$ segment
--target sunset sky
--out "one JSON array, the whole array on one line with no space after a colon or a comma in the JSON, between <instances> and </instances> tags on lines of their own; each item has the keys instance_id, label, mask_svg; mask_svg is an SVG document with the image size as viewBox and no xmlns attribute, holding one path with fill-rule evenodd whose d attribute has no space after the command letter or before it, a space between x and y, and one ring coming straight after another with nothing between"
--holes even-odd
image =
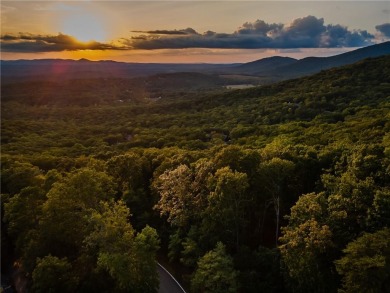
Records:
<instances>
[{"instance_id":1,"label":"sunset sky","mask_svg":"<svg viewBox=\"0 0 390 293\"><path fill-rule=\"evenodd\" d=\"M360 47L382 42L390 39L390 1L308 1L304 2L292 1L87 1L1 1L1 60L16 59L61 58L68 59L113 60L129 62L202 62L222 63L245 62L276 55L298 58L309 56L326 56L333 55Z\"/></svg>"}]
</instances>

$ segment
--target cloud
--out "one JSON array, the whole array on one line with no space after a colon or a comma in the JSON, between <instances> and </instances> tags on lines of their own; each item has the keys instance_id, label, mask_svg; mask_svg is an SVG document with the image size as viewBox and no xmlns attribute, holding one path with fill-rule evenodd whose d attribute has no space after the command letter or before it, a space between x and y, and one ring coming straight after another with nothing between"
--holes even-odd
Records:
<instances>
[{"instance_id":1,"label":"cloud","mask_svg":"<svg viewBox=\"0 0 390 293\"><path fill-rule=\"evenodd\" d=\"M390 38L390 23L383 23L385 24L378 25L375 27L377 31L378 31L384 35L386 37Z\"/></svg>"},{"instance_id":2,"label":"cloud","mask_svg":"<svg viewBox=\"0 0 390 293\"><path fill-rule=\"evenodd\" d=\"M171 49L194 48L210 48L249 49L258 48L267 41L267 37L257 37L234 34L225 34L208 31L204 34L194 33L190 35L181 35L183 36L173 35L167 36L145 35L134 37L126 41L124 41L126 46L131 47L134 49Z\"/></svg>"},{"instance_id":3,"label":"cloud","mask_svg":"<svg viewBox=\"0 0 390 293\"><path fill-rule=\"evenodd\" d=\"M322 43L327 47L358 47L366 43L375 37L373 35L364 30L353 31L349 31L348 28L340 25L328 25L326 32L322 36Z\"/></svg>"},{"instance_id":4,"label":"cloud","mask_svg":"<svg viewBox=\"0 0 390 293\"><path fill-rule=\"evenodd\" d=\"M286 27L284 33L290 37L295 38L317 38L326 31L326 27L324 25L324 18L317 18L314 16L308 16L303 18L299 18L292 21L291 24Z\"/></svg>"},{"instance_id":5,"label":"cloud","mask_svg":"<svg viewBox=\"0 0 390 293\"><path fill-rule=\"evenodd\" d=\"M201 34L190 28L183 30L176 30L170 31L160 30L141 32L144 34L124 41L126 45L135 49L167 49L190 48L252 49L271 48L287 49L302 48L323 48L346 47L357 47L372 44L373 35L364 30L349 30L347 27L339 25L324 25L324 19L309 15L305 17L294 19L291 23L286 25L273 23L269 24L262 20L257 20L254 22L246 22L234 32L229 34L210 31Z\"/></svg>"},{"instance_id":6,"label":"cloud","mask_svg":"<svg viewBox=\"0 0 390 293\"><path fill-rule=\"evenodd\" d=\"M89 50L135 50L144 49L148 50L161 49L183 49L194 48L217 49L288 49L311 48L328 48L359 47L373 44L375 36L364 30L351 30L344 26L331 24L325 25L324 19L310 16L295 19L288 24L267 23L261 19L253 22L246 22L231 33L220 33L212 31L207 31L203 33L198 32L192 28L173 30L164 30L132 31L133 37L117 39L115 43L87 42L82 42L71 36L60 33L56 35L40 35L24 33L14 34L5 34L0 37L2 50L6 52L47 52ZM386 36L390 36L390 24L376 25L376 29Z\"/></svg>"},{"instance_id":7,"label":"cloud","mask_svg":"<svg viewBox=\"0 0 390 293\"><path fill-rule=\"evenodd\" d=\"M131 31L137 33L141 33L153 35L186 35L197 34L197 33L194 29L190 28L186 28L188 29L176 30L160 30L142 31Z\"/></svg>"},{"instance_id":8,"label":"cloud","mask_svg":"<svg viewBox=\"0 0 390 293\"><path fill-rule=\"evenodd\" d=\"M2 51L7 52L21 52L25 53L38 52L51 52L66 51L89 50L123 50L127 49L126 47L102 43L94 41L88 42L81 42L71 36L59 33L58 35L37 35L26 33L20 33L16 35L12 34L5 34L0 37Z\"/></svg>"},{"instance_id":9,"label":"cloud","mask_svg":"<svg viewBox=\"0 0 390 293\"><path fill-rule=\"evenodd\" d=\"M268 24L266 23L262 20L256 20L255 22L251 23L252 22L247 22L242 25L236 32L238 34L260 34L265 36L266 34L270 32L279 30L283 28L283 24Z\"/></svg>"}]
</instances>

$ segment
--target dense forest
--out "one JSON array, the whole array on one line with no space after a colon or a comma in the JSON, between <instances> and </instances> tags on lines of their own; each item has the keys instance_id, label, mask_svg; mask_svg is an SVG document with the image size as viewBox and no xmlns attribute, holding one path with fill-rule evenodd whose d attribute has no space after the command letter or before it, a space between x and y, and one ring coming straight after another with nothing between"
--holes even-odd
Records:
<instances>
[{"instance_id":1,"label":"dense forest","mask_svg":"<svg viewBox=\"0 0 390 293\"><path fill-rule=\"evenodd\" d=\"M199 88L186 83L180 74L175 75L179 80L163 75L140 80L112 79L95 79L51 82L39 81L6 84L2 86L1 139L2 271L10 273L12 265L25 275L30 292L157 292L156 258L171 268L190 292L390 292L390 55L324 71L311 76L242 90L223 90L221 79L214 77L220 88L210 87L213 79Z\"/></svg>"}]
</instances>

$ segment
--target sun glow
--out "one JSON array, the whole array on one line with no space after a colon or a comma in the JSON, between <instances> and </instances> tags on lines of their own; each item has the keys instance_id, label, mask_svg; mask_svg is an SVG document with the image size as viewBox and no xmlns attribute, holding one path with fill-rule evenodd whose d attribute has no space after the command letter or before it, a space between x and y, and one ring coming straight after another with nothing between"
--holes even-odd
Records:
<instances>
[{"instance_id":1,"label":"sun glow","mask_svg":"<svg viewBox=\"0 0 390 293\"><path fill-rule=\"evenodd\" d=\"M107 34L103 23L101 19L91 14L78 14L67 17L63 22L62 25L62 33L70 35L83 42L93 41L97 41L102 42L107 40Z\"/></svg>"}]
</instances>

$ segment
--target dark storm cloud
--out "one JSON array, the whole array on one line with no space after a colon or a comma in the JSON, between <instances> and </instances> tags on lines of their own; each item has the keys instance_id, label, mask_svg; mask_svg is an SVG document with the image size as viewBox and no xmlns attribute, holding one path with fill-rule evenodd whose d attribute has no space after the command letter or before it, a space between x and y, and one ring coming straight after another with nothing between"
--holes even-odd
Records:
<instances>
[{"instance_id":1,"label":"dark storm cloud","mask_svg":"<svg viewBox=\"0 0 390 293\"><path fill-rule=\"evenodd\" d=\"M307 16L307 17L295 19L290 25L284 26L278 30L274 30L271 34L269 34L272 38L272 42L275 47L282 48L313 48L322 47L321 38L322 34L326 31L323 18L319 19L313 16Z\"/></svg>"},{"instance_id":2,"label":"dark storm cloud","mask_svg":"<svg viewBox=\"0 0 390 293\"><path fill-rule=\"evenodd\" d=\"M251 23L252 22L247 22L242 25L236 32L236 33L241 34L257 34L266 35L268 32L275 31L279 30L283 28L283 24L268 24L266 23L262 20L256 20L255 22Z\"/></svg>"},{"instance_id":3,"label":"dark storm cloud","mask_svg":"<svg viewBox=\"0 0 390 293\"><path fill-rule=\"evenodd\" d=\"M373 35L364 30L353 31L349 31L348 28L340 25L328 25L326 31L322 37L322 42L325 47L358 47L365 44L375 37Z\"/></svg>"},{"instance_id":4,"label":"dark storm cloud","mask_svg":"<svg viewBox=\"0 0 390 293\"><path fill-rule=\"evenodd\" d=\"M317 18L313 16L307 16L307 17L295 19L288 27L284 28L283 34L287 36L291 39L302 39L311 38L315 39L319 37L319 36L326 31L326 27L324 25L324 18Z\"/></svg>"},{"instance_id":5,"label":"dark storm cloud","mask_svg":"<svg viewBox=\"0 0 390 293\"><path fill-rule=\"evenodd\" d=\"M375 28L385 36L389 38L390 38L390 23L384 23L386 24L377 25Z\"/></svg>"},{"instance_id":6,"label":"dark storm cloud","mask_svg":"<svg viewBox=\"0 0 390 293\"><path fill-rule=\"evenodd\" d=\"M71 36L63 34L53 35L37 35L26 33L20 33L16 35L10 34L5 34L0 37L2 51L7 52L24 52L28 53L35 52L53 52L66 51L89 50L122 50L126 48L94 41L88 42L81 42Z\"/></svg>"},{"instance_id":7,"label":"dark storm cloud","mask_svg":"<svg viewBox=\"0 0 390 293\"><path fill-rule=\"evenodd\" d=\"M257 20L254 22L246 22L234 32L230 34L223 33L223 34L210 31L201 34L190 28L183 30L176 30L170 31L160 30L145 32L142 36L130 39L125 41L126 45L135 49L165 49L188 48L202 48L243 49L278 48L284 49L293 48L321 48L344 47L357 47L371 44L374 36L366 31L355 30L351 31L346 27L339 25L324 25L324 18L318 18L314 16L307 16L302 18L297 18L287 25L273 23L269 24L262 20Z\"/></svg>"}]
</instances>

